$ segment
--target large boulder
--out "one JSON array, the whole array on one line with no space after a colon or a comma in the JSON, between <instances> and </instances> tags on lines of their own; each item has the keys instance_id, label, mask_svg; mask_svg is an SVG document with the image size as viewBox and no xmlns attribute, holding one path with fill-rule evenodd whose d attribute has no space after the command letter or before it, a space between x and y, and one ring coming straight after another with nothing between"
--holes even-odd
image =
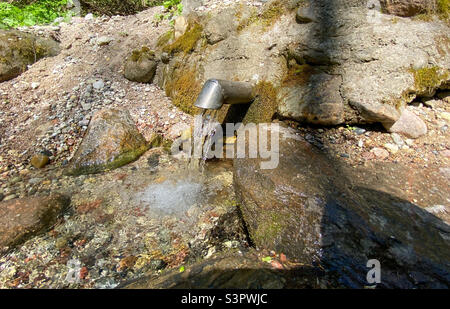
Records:
<instances>
[{"instance_id":1,"label":"large boulder","mask_svg":"<svg viewBox=\"0 0 450 309\"><path fill-rule=\"evenodd\" d=\"M70 203L70 198L64 196L59 194L54 194L44 197L36 197L17 199L6 201L0 203L0 251L20 244L28 238L45 231L53 225Z\"/></svg>"},{"instance_id":2,"label":"large boulder","mask_svg":"<svg viewBox=\"0 0 450 309\"><path fill-rule=\"evenodd\" d=\"M135 160L139 158L149 147L148 143L138 130L133 120L128 111L124 110L110 109L106 109L97 112L92 118L85 136L70 163L67 172L70 175L75 175L96 173L117 168Z\"/></svg>"},{"instance_id":3,"label":"large boulder","mask_svg":"<svg viewBox=\"0 0 450 309\"><path fill-rule=\"evenodd\" d=\"M124 67L124 75L128 80L143 83L149 83L152 81L156 71L157 66L157 62L155 60L155 54L145 46L140 50L134 50L130 56L126 59Z\"/></svg>"},{"instance_id":4,"label":"large boulder","mask_svg":"<svg viewBox=\"0 0 450 309\"><path fill-rule=\"evenodd\" d=\"M0 82L12 79L16 77L28 69L26 67L45 57L57 55L60 52L59 43L51 39L39 37L32 34L14 30L0 30Z\"/></svg>"},{"instance_id":5,"label":"large boulder","mask_svg":"<svg viewBox=\"0 0 450 309\"><path fill-rule=\"evenodd\" d=\"M234 182L237 195L241 203L241 211L251 238L258 248L273 250L306 265L321 265L327 272L335 274L343 286L360 288L368 284L366 277L368 271L367 262L376 258L382 265L382 287L448 287L450 283L450 229L447 224L433 215L406 200L401 195L407 191L403 184L391 175L412 174L410 170L403 170L396 164L387 168L389 174L385 174L384 169L377 168L373 170L348 167L306 142L292 129L280 128L279 163L278 168L263 170L260 165L264 159L234 159ZM429 186L429 179L419 173L415 179L423 179L417 190L424 190L423 186ZM445 185L445 181L434 179L432 185Z\"/></svg>"},{"instance_id":6,"label":"large boulder","mask_svg":"<svg viewBox=\"0 0 450 309\"><path fill-rule=\"evenodd\" d=\"M384 12L389 14L401 16L405 17L409 17L417 15L423 13L428 13L433 11L436 7L436 0L380 0L381 7Z\"/></svg>"}]
</instances>

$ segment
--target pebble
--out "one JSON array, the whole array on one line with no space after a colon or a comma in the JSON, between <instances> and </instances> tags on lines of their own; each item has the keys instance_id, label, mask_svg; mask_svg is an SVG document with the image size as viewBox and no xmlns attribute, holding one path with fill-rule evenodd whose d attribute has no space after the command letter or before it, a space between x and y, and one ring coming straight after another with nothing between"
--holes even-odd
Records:
<instances>
[{"instance_id":1,"label":"pebble","mask_svg":"<svg viewBox=\"0 0 450 309\"><path fill-rule=\"evenodd\" d=\"M389 157L389 152L387 150L380 148L376 147L371 150L371 151L377 158L381 159L385 159Z\"/></svg>"},{"instance_id":2,"label":"pebble","mask_svg":"<svg viewBox=\"0 0 450 309\"><path fill-rule=\"evenodd\" d=\"M15 194L10 194L12 195L9 195L5 197L4 197L3 201L6 201L14 199L17 197Z\"/></svg>"},{"instance_id":3,"label":"pebble","mask_svg":"<svg viewBox=\"0 0 450 309\"><path fill-rule=\"evenodd\" d=\"M37 82L33 82L32 84L31 82L31 87L33 90L38 88L40 85L41 84Z\"/></svg>"},{"instance_id":4,"label":"pebble","mask_svg":"<svg viewBox=\"0 0 450 309\"><path fill-rule=\"evenodd\" d=\"M365 132L366 134L366 130L361 128L355 127L355 131L354 129L355 134L360 135L364 134Z\"/></svg>"},{"instance_id":5,"label":"pebble","mask_svg":"<svg viewBox=\"0 0 450 309\"><path fill-rule=\"evenodd\" d=\"M385 143L387 144L384 144L384 147L392 153L394 154L398 152L399 151L399 147L397 145L389 143Z\"/></svg>"},{"instance_id":6,"label":"pebble","mask_svg":"<svg viewBox=\"0 0 450 309\"><path fill-rule=\"evenodd\" d=\"M99 90L104 88L105 84L104 84L103 80L96 80L98 81L94 82L92 86L94 87L92 88Z\"/></svg>"},{"instance_id":7,"label":"pebble","mask_svg":"<svg viewBox=\"0 0 450 309\"><path fill-rule=\"evenodd\" d=\"M94 19L94 15L91 13L87 13L89 14L86 14L84 19L87 20L93 20Z\"/></svg>"},{"instance_id":8,"label":"pebble","mask_svg":"<svg viewBox=\"0 0 450 309\"><path fill-rule=\"evenodd\" d=\"M107 45L113 41L114 39L110 37L106 36L101 36L103 37L99 37L96 42L98 46L103 46Z\"/></svg>"},{"instance_id":9,"label":"pebble","mask_svg":"<svg viewBox=\"0 0 450 309\"><path fill-rule=\"evenodd\" d=\"M394 143L398 146L403 146L404 144L404 142L400 135L396 133L392 133L391 136L392 139Z\"/></svg>"},{"instance_id":10,"label":"pebble","mask_svg":"<svg viewBox=\"0 0 450 309\"><path fill-rule=\"evenodd\" d=\"M41 168L45 167L48 163L49 161L49 157L46 155L40 154L38 154L33 156L30 163L36 168Z\"/></svg>"},{"instance_id":11,"label":"pebble","mask_svg":"<svg viewBox=\"0 0 450 309\"><path fill-rule=\"evenodd\" d=\"M450 122L450 113L448 112L442 112L438 114L439 117L446 120Z\"/></svg>"}]
</instances>

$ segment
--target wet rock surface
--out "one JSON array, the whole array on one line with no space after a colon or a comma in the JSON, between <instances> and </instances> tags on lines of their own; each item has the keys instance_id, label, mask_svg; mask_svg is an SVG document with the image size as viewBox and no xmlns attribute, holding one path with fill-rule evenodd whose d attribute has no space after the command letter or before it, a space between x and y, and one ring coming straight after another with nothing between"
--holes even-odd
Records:
<instances>
[{"instance_id":1,"label":"wet rock surface","mask_svg":"<svg viewBox=\"0 0 450 309\"><path fill-rule=\"evenodd\" d=\"M70 204L70 198L59 194L53 194L46 197L39 197L19 199L14 199L0 203L0 249L3 253L5 248L10 249L14 246L19 245L29 238L33 237L40 233L45 233L47 229L53 226Z\"/></svg>"},{"instance_id":2,"label":"wet rock surface","mask_svg":"<svg viewBox=\"0 0 450 309\"><path fill-rule=\"evenodd\" d=\"M330 286L329 282L325 282L323 273L313 267L304 267L285 261L279 263L275 257L270 263L262 261L261 255L254 251L249 251L245 253L236 253L220 254L204 261L199 262L187 267L185 271L181 272L178 270L169 271L159 276L154 275L145 277L129 283L124 284L121 288L132 289L141 289L146 288L158 289L162 288L167 289L236 289L271 289L294 288L316 288Z\"/></svg>"},{"instance_id":3,"label":"wet rock surface","mask_svg":"<svg viewBox=\"0 0 450 309\"><path fill-rule=\"evenodd\" d=\"M284 137L280 143L280 164L276 170L261 170L259 166L261 159L235 159L234 165L235 169L234 179L237 195L242 204L241 209L251 237L256 246L284 253L289 257L312 265L319 264L332 273L337 273L339 283L348 287L363 287L366 283L366 263L371 257L382 261L384 276L382 285L386 287L410 288L416 285L424 287L449 287L449 266L450 247L448 242L450 230L445 222L401 197L408 191L402 191L403 185L394 177L410 172L402 166L389 166L392 170L387 173L385 168L377 171L353 169L329 157L292 131L281 129ZM444 186L445 179L435 174L433 184L422 183L430 188L439 183ZM422 175L416 172L413 179L427 179L428 174ZM418 282L415 278L416 274L425 279ZM443 203L448 196L444 194L439 201Z\"/></svg>"},{"instance_id":4,"label":"wet rock surface","mask_svg":"<svg viewBox=\"0 0 450 309\"><path fill-rule=\"evenodd\" d=\"M98 112L91 119L86 135L70 163L67 173L71 175L75 175L95 173L119 167L135 160L147 150L149 146L146 140L137 129L133 120L127 111L112 109L106 109Z\"/></svg>"},{"instance_id":5,"label":"wet rock surface","mask_svg":"<svg viewBox=\"0 0 450 309\"><path fill-rule=\"evenodd\" d=\"M64 176L61 169L46 172L48 180L41 180L47 188L39 191L59 191L72 197L70 211L65 213L60 222L45 233L31 238L16 249L0 257L0 284L1 288L22 287L80 288L113 288L122 283L139 278L149 272L179 267L222 251L233 250L246 250L248 246L245 231L238 213L232 185L232 176L230 164L213 166L211 171L203 175L187 170L185 162L174 160L161 147L149 151L136 161L128 165L109 172L89 176L83 175L76 177ZM71 279L67 276L72 268L77 275L82 270L80 278Z\"/></svg>"}]
</instances>

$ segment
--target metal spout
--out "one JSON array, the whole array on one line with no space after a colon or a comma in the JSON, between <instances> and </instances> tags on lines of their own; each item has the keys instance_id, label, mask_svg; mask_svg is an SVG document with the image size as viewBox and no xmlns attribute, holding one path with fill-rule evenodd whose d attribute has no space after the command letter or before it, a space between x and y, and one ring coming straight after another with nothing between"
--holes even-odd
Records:
<instances>
[{"instance_id":1,"label":"metal spout","mask_svg":"<svg viewBox=\"0 0 450 309\"><path fill-rule=\"evenodd\" d=\"M218 110L225 104L238 104L249 103L254 100L252 84L244 82L225 81L227 80L208 79L205 83L194 105L199 108Z\"/></svg>"}]
</instances>

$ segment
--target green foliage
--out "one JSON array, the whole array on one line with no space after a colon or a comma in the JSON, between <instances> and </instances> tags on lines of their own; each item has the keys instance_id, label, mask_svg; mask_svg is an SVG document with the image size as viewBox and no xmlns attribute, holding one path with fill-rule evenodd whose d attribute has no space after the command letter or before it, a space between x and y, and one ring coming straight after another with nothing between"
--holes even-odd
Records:
<instances>
[{"instance_id":1,"label":"green foliage","mask_svg":"<svg viewBox=\"0 0 450 309\"><path fill-rule=\"evenodd\" d=\"M159 22L165 19L169 19L170 17L175 15L176 16L181 15L183 10L183 5L181 4L181 0L166 0L168 1L163 1L162 5L163 5L167 12L168 13L162 14L155 14L154 18L155 22Z\"/></svg>"},{"instance_id":2,"label":"green foliage","mask_svg":"<svg viewBox=\"0 0 450 309\"><path fill-rule=\"evenodd\" d=\"M39 24L47 24L53 22L58 17L67 17L70 13L67 9L67 3L72 0L41 0L21 7L4 2L0 3L0 28L4 29L25 26L31 26Z\"/></svg>"}]
</instances>

